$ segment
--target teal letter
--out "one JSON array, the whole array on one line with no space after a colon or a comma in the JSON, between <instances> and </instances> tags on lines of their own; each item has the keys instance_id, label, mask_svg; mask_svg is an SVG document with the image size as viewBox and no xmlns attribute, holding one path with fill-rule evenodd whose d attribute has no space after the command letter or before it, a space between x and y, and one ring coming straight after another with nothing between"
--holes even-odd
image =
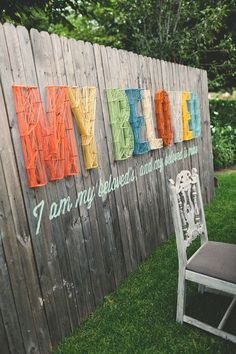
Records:
<instances>
[{"instance_id":1,"label":"teal letter","mask_svg":"<svg viewBox=\"0 0 236 354\"><path fill-rule=\"evenodd\" d=\"M38 205L37 204L33 210L33 214L35 218L39 218L38 219L36 230L36 235L40 234L39 233L41 223L42 215L45 203L43 199ZM39 210L39 215L38 212L38 208Z\"/></svg>"}]
</instances>

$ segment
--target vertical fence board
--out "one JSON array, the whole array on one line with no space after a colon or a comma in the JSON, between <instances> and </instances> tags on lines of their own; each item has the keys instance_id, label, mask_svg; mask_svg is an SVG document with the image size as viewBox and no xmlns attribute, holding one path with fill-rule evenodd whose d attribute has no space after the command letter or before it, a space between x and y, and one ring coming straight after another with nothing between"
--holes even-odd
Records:
<instances>
[{"instance_id":1,"label":"vertical fence board","mask_svg":"<svg viewBox=\"0 0 236 354\"><path fill-rule=\"evenodd\" d=\"M35 333L35 326L32 322L34 317L35 322L37 322L37 329L43 351L50 347L50 341L48 337L48 330L43 311L40 305L39 299L41 298L31 245L26 217L19 182L19 178L15 163L15 159L11 144L13 139L14 148L15 152L18 157L18 167L20 172L23 165L17 125L15 120L14 105L12 97L11 86L14 79L11 75L12 68L7 54L12 55L10 49L6 47L5 38L11 38L8 44L12 49L16 48L15 58L18 60L19 52L17 49L17 36L14 27L7 24L0 28L1 34L1 76L8 117L8 121L10 126L10 131L3 107L1 116L3 120L1 134L1 151L6 180L15 227L14 231L9 234L9 242L6 246L9 251L14 253L15 267L12 271L14 275L20 276L20 286L14 286L13 290L21 293L17 296L16 303L19 307L19 311L25 312L30 316L27 322L23 316L19 321L26 321L21 327L29 326L33 329L26 328L26 338L28 335L29 341L35 336L31 334ZM32 315L32 311L30 308L30 302L33 309L39 313ZM21 180L23 184L25 180L25 174L23 173ZM43 331L46 331L44 337L41 336ZM1 104L3 102L1 94ZM28 343L29 347L32 344Z\"/></svg>"},{"instance_id":2,"label":"vertical fence board","mask_svg":"<svg viewBox=\"0 0 236 354\"><path fill-rule=\"evenodd\" d=\"M96 305L102 298L106 281L106 276L104 262L101 249L99 227L99 218L97 217L96 208L94 202L88 212L88 223L90 230L90 235L85 234L86 239L87 243L86 244L88 255L89 262L90 266L90 273ZM86 67L88 63L85 61L84 57L86 50L85 43L81 41L77 42L73 41L71 46L72 50L72 58L75 68L77 68L75 71L75 84L80 87L87 86L86 73ZM83 157L81 155L81 182L85 189L92 185L95 189L95 186L91 179L91 172L84 169L83 161Z\"/></svg>"},{"instance_id":3,"label":"vertical fence board","mask_svg":"<svg viewBox=\"0 0 236 354\"><path fill-rule=\"evenodd\" d=\"M0 301L1 313L3 325L2 329L5 329L1 333L1 337L4 342L3 346L8 346L10 353L24 353L25 349L21 332L18 316L16 308L14 301L13 294L11 287L10 280L5 257L1 241L0 248L0 288L1 286ZM1 235L3 235L3 228L1 224ZM0 168L1 170L2 174L3 176L2 167L2 162ZM5 340L8 340L6 345Z\"/></svg>"},{"instance_id":4,"label":"vertical fence board","mask_svg":"<svg viewBox=\"0 0 236 354\"><path fill-rule=\"evenodd\" d=\"M138 200L138 192L135 187L137 183L136 179L134 182L128 185L123 187L123 198L129 218L131 230L129 237L130 247L132 253L132 257L135 257L138 263L145 258L146 254L145 245L144 239L145 237L142 231L142 227L141 221L139 216L143 211L140 207ZM111 59L109 62L110 72L113 78L114 82L112 82L113 87L119 87L124 89L130 87L129 80L129 69L128 62L130 53L123 51L119 51L116 49L110 49L111 55ZM117 162L118 169L120 174L124 173L130 169L135 170L137 158L133 158L131 162L130 159L119 162ZM114 71L112 63L116 66L118 70ZM134 267L137 266L135 262ZM126 82L126 77L128 79Z\"/></svg>"},{"instance_id":5,"label":"vertical fence board","mask_svg":"<svg viewBox=\"0 0 236 354\"><path fill-rule=\"evenodd\" d=\"M105 48L102 46L94 45L94 53L97 72L97 76L99 91L99 96L101 104L101 112L104 118L104 128L105 138L107 145L108 153L107 158L110 164L110 172L114 178L117 176L117 170L116 165L114 161L113 154L113 149L112 140L109 122L109 116L107 103L105 93L105 89L109 87L109 83L107 84L105 75L104 70L106 63L106 59L104 62L104 52ZM115 190L111 197L112 208L113 212L113 216L116 220L116 226L120 232L121 237L126 269L127 273L132 270L132 259L130 255L129 231L127 227L128 226L125 221L126 219L126 213L127 212L123 213L122 202L120 190ZM103 204L107 201L103 199Z\"/></svg>"},{"instance_id":6,"label":"vertical fence board","mask_svg":"<svg viewBox=\"0 0 236 354\"><path fill-rule=\"evenodd\" d=\"M0 334L1 332L0 341L0 347L3 353L6 354L10 354L10 350L9 348L7 336L3 320L1 310L0 313Z\"/></svg>"},{"instance_id":7,"label":"vertical fence board","mask_svg":"<svg viewBox=\"0 0 236 354\"><path fill-rule=\"evenodd\" d=\"M81 319L85 317L88 312L94 307L94 298L92 288L89 265L87 257L87 253L83 231L84 227L84 223L83 219L87 219L87 210L80 211L77 209L72 212L73 219L71 226L67 233L67 237L66 239L73 275L77 290L78 301L78 305L80 309ZM67 84L72 86L76 84L74 76L75 76L73 66L71 49L68 41L64 37L61 41L66 75ZM67 188L71 189L73 194L74 190L78 193L83 187L81 179L77 175L72 183L67 183ZM80 142L77 127L74 123L75 129L75 134L78 146ZM81 151L79 151L80 163L82 158Z\"/></svg>"}]
</instances>

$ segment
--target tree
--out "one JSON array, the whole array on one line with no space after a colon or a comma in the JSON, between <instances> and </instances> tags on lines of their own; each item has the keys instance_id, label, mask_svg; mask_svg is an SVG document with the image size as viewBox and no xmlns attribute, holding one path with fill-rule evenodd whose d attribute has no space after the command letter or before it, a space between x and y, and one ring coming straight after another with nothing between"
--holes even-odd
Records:
<instances>
[{"instance_id":1,"label":"tree","mask_svg":"<svg viewBox=\"0 0 236 354\"><path fill-rule=\"evenodd\" d=\"M144 1L138 0L105 0L97 2L87 0L78 2L78 12L82 15L83 21L87 23L89 31L81 33L81 25L78 26L78 33L85 40L91 40L91 32L99 43L133 51L137 53L206 69L210 80L210 90L216 90L231 88L236 86L236 48L235 44L236 28L235 16L236 12L236 5L234 0L203 1L173 0L148 0ZM73 26L77 27L76 21Z\"/></svg>"},{"instance_id":2,"label":"tree","mask_svg":"<svg viewBox=\"0 0 236 354\"><path fill-rule=\"evenodd\" d=\"M20 4L13 6L13 1L4 1L5 7L5 19L12 19L16 24L20 23L29 28L36 27L41 30L48 30L57 34L133 51L140 54L206 69L210 80L210 89L216 91L236 87L236 23L235 19L236 13L236 5L235 0L207 0L203 1L175 0L104 0L97 1L87 0L36 0L30 1L22 0Z\"/></svg>"},{"instance_id":3,"label":"tree","mask_svg":"<svg viewBox=\"0 0 236 354\"><path fill-rule=\"evenodd\" d=\"M11 0L2 0L0 4L0 20L3 22L7 21L12 23L16 25L23 25L29 29L34 27L40 30L47 30L51 24L59 23L65 28L73 29L73 27L67 18L73 10L75 16L76 14L75 1L71 0L23 0L19 1Z\"/></svg>"}]
</instances>

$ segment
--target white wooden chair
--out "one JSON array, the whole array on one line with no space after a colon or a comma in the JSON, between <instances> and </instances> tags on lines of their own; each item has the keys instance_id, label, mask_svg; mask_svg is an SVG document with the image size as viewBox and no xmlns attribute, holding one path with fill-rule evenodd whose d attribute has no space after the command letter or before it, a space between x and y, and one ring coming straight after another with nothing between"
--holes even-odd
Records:
<instances>
[{"instance_id":1,"label":"white wooden chair","mask_svg":"<svg viewBox=\"0 0 236 354\"><path fill-rule=\"evenodd\" d=\"M179 263L178 292L177 301L177 309L176 320L181 323L185 322L236 343L236 335L230 334L222 329L236 301L236 245L225 243L208 241L208 237L198 174L195 168L191 172L185 170L177 174L176 183L170 179L169 184L171 207L176 237ZM200 284L198 288L212 289L234 297L217 328L189 316L185 315L186 280ZM186 252L187 248L198 235L201 239L201 246L188 260Z\"/></svg>"}]
</instances>

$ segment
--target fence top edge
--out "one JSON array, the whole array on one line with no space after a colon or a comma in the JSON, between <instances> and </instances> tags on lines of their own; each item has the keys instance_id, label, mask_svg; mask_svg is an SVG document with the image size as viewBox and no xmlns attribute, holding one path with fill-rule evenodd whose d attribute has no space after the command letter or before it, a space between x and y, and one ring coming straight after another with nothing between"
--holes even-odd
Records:
<instances>
[{"instance_id":1,"label":"fence top edge","mask_svg":"<svg viewBox=\"0 0 236 354\"><path fill-rule=\"evenodd\" d=\"M190 68L194 70L199 70L203 72L207 72L207 70L201 68L189 66L181 63L171 61L167 61L160 58L157 58L140 54L132 51L121 48L119 48L108 46L94 42L94 43L88 41L78 40L72 37L70 37L59 35L55 33L50 33L46 31L40 31L36 28L31 27L33 28L28 29L24 26L20 25L15 25L9 22L4 22L6 23L0 23L0 26L3 26L3 28L11 26L11 27L15 27L17 29L24 30L28 32L29 34L35 31L39 33L39 34L43 33L47 33L51 37L56 36L60 39L71 41L73 40L74 41L78 43L88 44L92 46L92 47L96 46L97 47L104 47L107 49L121 50L126 52L130 54L141 56L147 59L158 60L159 62L163 61L162 62L185 67Z\"/></svg>"}]
</instances>

